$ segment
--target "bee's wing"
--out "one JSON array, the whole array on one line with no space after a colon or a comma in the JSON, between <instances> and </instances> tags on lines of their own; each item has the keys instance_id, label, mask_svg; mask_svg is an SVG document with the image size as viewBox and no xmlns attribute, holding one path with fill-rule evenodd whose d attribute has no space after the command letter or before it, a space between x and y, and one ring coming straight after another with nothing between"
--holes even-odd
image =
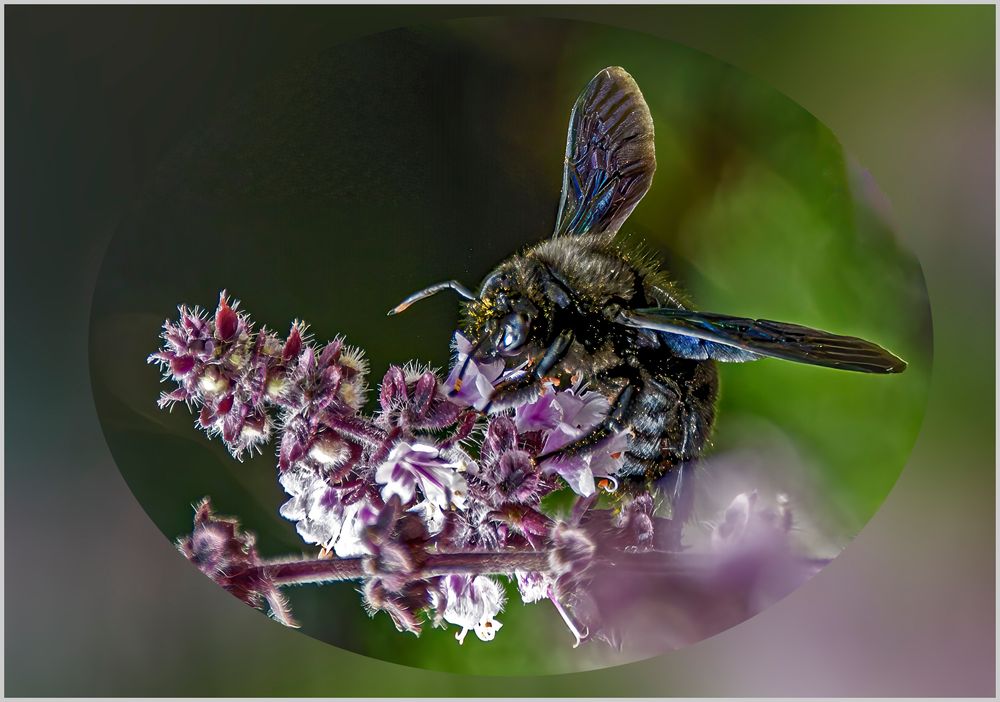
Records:
<instances>
[{"instance_id":1,"label":"bee's wing","mask_svg":"<svg viewBox=\"0 0 1000 702\"><path fill-rule=\"evenodd\" d=\"M554 236L616 232L650 187L655 168L654 133L652 119L647 105L634 79L621 67L609 67L598 73L579 96L571 112L564 164L562 191Z\"/></svg>"},{"instance_id":2,"label":"bee's wing","mask_svg":"<svg viewBox=\"0 0 1000 702\"><path fill-rule=\"evenodd\" d=\"M713 358L726 361L744 361L763 356L845 370L874 373L898 373L906 369L906 363L885 349L873 343L856 337L844 336L794 324L669 308L649 308L622 313L622 323L630 326L654 330L678 337L670 346L679 355L695 358ZM733 355L734 349L743 352Z\"/></svg>"}]
</instances>

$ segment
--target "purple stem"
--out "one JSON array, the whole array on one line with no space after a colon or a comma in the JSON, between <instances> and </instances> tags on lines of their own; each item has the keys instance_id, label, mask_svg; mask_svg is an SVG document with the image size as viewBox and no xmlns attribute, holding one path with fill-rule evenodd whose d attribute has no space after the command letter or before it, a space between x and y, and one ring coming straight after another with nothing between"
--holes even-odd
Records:
<instances>
[{"instance_id":1,"label":"purple stem","mask_svg":"<svg viewBox=\"0 0 1000 702\"><path fill-rule=\"evenodd\" d=\"M452 553L429 555L422 568L412 573L414 580L452 574L502 575L518 571L547 571L549 567L549 555L547 551L510 551L494 553ZM344 559L332 558L260 564L256 569L277 585L287 585L363 579L374 576L396 574L392 571L379 572L374 558L352 558Z\"/></svg>"},{"instance_id":2,"label":"purple stem","mask_svg":"<svg viewBox=\"0 0 1000 702\"><path fill-rule=\"evenodd\" d=\"M514 571L533 572L546 572L550 569L549 551L520 550L522 551L451 553L429 555L423 566L410 574L414 580L454 574L479 575L511 575ZM264 563L255 569L278 586L364 579L381 575L400 575L395 571L378 571L376 558L336 558ZM718 567L717 557L707 554L650 551L646 552L609 554L598 557L597 567L614 568L653 575L686 578L703 576ZM803 558L800 563L803 567L819 569L830 560Z\"/></svg>"}]
</instances>

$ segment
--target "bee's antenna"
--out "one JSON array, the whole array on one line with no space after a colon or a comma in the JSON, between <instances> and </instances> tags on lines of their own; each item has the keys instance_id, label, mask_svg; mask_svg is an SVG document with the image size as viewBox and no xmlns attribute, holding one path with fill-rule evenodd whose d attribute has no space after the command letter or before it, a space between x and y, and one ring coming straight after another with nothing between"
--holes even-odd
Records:
<instances>
[{"instance_id":1,"label":"bee's antenna","mask_svg":"<svg viewBox=\"0 0 1000 702\"><path fill-rule=\"evenodd\" d=\"M412 294L395 307L388 311L387 316L392 316L404 311L414 303L418 301L433 295L445 289L451 289L467 300L473 300L477 297L460 283L454 280L450 280L433 285Z\"/></svg>"}]
</instances>

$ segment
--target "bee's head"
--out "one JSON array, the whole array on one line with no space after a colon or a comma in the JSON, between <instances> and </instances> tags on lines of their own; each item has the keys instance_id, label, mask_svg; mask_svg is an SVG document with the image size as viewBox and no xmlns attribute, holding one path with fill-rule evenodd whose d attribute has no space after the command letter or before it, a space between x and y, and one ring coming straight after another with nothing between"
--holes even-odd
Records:
<instances>
[{"instance_id":1,"label":"bee's head","mask_svg":"<svg viewBox=\"0 0 1000 702\"><path fill-rule=\"evenodd\" d=\"M501 268L486 278L479 291L478 297L466 304L466 334L475 345L477 358L486 361L501 358L514 358L528 354L539 344L539 334L543 328L539 307L524 293L514 271Z\"/></svg>"},{"instance_id":2,"label":"bee's head","mask_svg":"<svg viewBox=\"0 0 1000 702\"><path fill-rule=\"evenodd\" d=\"M473 343L474 349L469 356L485 361L531 357L546 346L546 337L552 332L555 306L565 307L568 298L562 293L551 291L546 285L539 266L530 264L517 256L503 264L485 279L476 295L455 280L447 281L430 286L411 295L389 311L388 315L395 315L405 310L414 303L445 289L451 289L467 300L465 307L464 335Z\"/></svg>"}]
</instances>

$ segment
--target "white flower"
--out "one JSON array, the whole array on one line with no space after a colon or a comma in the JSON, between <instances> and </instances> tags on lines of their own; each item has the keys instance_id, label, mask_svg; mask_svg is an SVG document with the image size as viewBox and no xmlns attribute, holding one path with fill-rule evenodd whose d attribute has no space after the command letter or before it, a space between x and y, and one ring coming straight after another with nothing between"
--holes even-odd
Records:
<instances>
[{"instance_id":1,"label":"white flower","mask_svg":"<svg viewBox=\"0 0 1000 702\"><path fill-rule=\"evenodd\" d=\"M281 473L278 481L291 497L279 510L282 517L296 522L296 530L306 543L312 543L334 551L341 557L353 557L368 554L368 550L360 540L364 527L374 523L378 511L365 499L346 505L341 501L339 492L331 487L321 475L307 468L302 467Z\"/></svg>"},{"instance_id":2,"label":"white flower","mask_svg":"<svg viewBox=\"0 0 1000 702\"><path fill-rule=\"evenodd\" d=\"M456 640L463 645L465 637L471 629L481 641L491 641L503 624L495 619L504 606L504 594L500 585L494 579L484 576L452 575L442 578L441 593L445 602L438 604L437 608L444 620L462 628L456 635Z\"/></svg>"},{"instance_id":3,"label":"white flower","mask_svg":"<svg viewBox=\"0 0 1000 702\"><path fill-rule=\"evenodd\" d=\"M426 525L430 536L438 534L442 529L444 525L445 516L441 507L427 500L423 501L415 505L407 511L418 515Z\"/></svg>"},{"instance_id":4,"label":"white flower","mask_svg":"<svg viewBox=\"0 0 1000 702\"><path fill-rule=\"evenodd\" d=\"M280 507L279 513L285 518L296 522L296 529L304 541L329 548L339 535L343 520L341 511L336 510L339 500L331 503L329 499L331 488L321 476L307 468L296 468L282 473L279 478L279 482L291 498Z\"/></svg>"},{"instance_id":5,"label":"white flower","mask_svg":"<svg viewBox=\"0 0 1000 702\"><path fill-rule=\"evenodd\" d=\"M362 534L365 528L374 524L378 516L378 510L366 500L359 500L344 507L342 524L339 535L333 549L338 557L345 558L352 558L370 554L372 552L362 540Z\"/></svg>"},{"instance_id":6,"label":"white flower","mask_svg":"<svg viewBox=\"0 0 1000 702\"><path fill-rule=\"evenodd\" d=\"M383 485L382 498L387 501L394 495L399 495L404 506L413 500L418 486L425 500L442 509L447 509L452 505L464 509L467 487L465 478L456 471L466 469L466 463L462 461L449 462L443 458L439 449L431 445L401 441L395 446L387 459L378 468L375 475L376 482Z\"/></svg>"}]
</instances>

